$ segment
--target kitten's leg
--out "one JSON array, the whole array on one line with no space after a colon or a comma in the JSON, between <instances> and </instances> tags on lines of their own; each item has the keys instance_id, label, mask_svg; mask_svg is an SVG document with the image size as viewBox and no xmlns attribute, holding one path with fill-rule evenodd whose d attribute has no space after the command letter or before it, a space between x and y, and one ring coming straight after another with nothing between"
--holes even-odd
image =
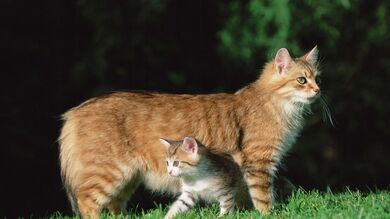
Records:
<instances>
[{"instance_id":1,"label":"kitten's leg","mask_svg":"<svg viewBox=\"0 0 390 219\"><path fill-rule=\"evenodd\" d=\"M184 191L174 203L173 203L168 212L164 218L165 219L170 219L175 217L178 213L182 213L187 211L192 207L194 206L196 202L196 198L195 197L191 192L185 191Z\"/></svg>"},{"instance_id":2,"label":"kitten's leg","mask_svg":"<svg viewBox=\"0 0 390 219\"><path fill-rule=\"evenodd\" d=\"M260 211L264 214L269 214L272 207L273 201L273 174L272 170L274 169L274 163L272 159L262 158L252 156L253 160L247 160L245 163L245 173L244 175L254 207Z\"/></svg>"},{"instance_id":3,"label":"kitten's leg","mask_svg":"<svg viewBox=\"0 0 390 219\"><path fill-rule=\"evenodd\" d=\"M253 208L253 204L250 196L246 182L244 178L244 176L240 176L240 180L236 195L235 196L235 207L237 207L239 209L249 209Z\"/></svg>"},{"instance_id":4,"label":"kitten's leg","mask_svg":"<svg viewBox=\"0 0 390 219\"><path fill-rule=\"evenodd\" d=\"M227 191L218 197L218 199L220 206L220 211L219 218L227 213L232 211L235 205L234 196L235 196L235 192L230 190L228 191Z\"/></svg>"}]
</instances>

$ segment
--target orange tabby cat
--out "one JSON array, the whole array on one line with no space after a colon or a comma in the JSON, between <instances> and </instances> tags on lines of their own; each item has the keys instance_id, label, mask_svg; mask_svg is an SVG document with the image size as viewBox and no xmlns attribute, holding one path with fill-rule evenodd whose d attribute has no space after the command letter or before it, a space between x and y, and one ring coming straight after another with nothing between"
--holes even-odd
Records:
<instances>
[{"instance_id":1,"label":"orange tabby cat","mask_svg":"<svg viewBox=\"0 0 390 219\"><path fill-rule=\"evenodd\" d=\"M234 156L244 175L254 207L263 213L269 213L273 202L273 176L282 157L295 140L301 128L303 114L308 105L318 96L320 90L315 80L318 73L316 63L318 51L316 47L302 57L293 60L285 48L279 49L274 60L266 64L258 80L233 94L187 95L179 95L152 93L121 92L91 99L65 113L63 117L65 121L60 138L60 156L62 177L74 212L97 219L102 208L114 213L120 212L125 206L127 200L141 183L151 190L177 194L181 188L180 180L167 176L165 161L165 148L159 141L160 135L172 139L182 139L186 136L193 136L212 150L228 153Z\"/></svg>"}]
</instances>

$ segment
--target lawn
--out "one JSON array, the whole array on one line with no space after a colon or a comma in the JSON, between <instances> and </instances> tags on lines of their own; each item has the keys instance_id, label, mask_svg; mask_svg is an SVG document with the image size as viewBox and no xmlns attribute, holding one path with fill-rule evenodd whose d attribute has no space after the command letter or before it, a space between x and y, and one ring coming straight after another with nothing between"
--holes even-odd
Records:
<instances>
[{"instance_id":1,"label":"lawn","mask_svg":"<svg viewBox=\"0 0 390 219\"><path fill-rule=\"evenodd\" d=\"M296 190L290 198L283 203L276 205L271 215L263 216L255 210L237 211L226 216L223 218L312 218L338 218L342 219L349 218L353 219L366 218L390 218L390 192L386 191L379 191L364 193L347 189L345 192L335 194L330 191L325 192ZM115 216L103 215L103 218L111 219L118 218L147 218L151 219L162 218L166 212L166 208L161 206L156 206L156 209L145 212L130 213L127 215ZM176 218L216 218L218 214L218 207L214 205L207 208L196 208L186 214L181 215ZM51 216L50 219L55 219L72 218L70 217L64 217L57 213Z\"/></svg>"}]
</instances>

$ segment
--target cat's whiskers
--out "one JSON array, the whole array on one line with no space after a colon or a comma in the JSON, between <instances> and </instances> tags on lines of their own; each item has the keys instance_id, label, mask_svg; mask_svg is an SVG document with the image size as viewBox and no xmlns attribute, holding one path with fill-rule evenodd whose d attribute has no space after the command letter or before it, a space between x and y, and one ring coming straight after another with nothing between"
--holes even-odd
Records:
<instances>
[{"instance_id":1,"label":"cat's whiskers","mask_svg":"<svg viewBox=\"0 0 390 219\"><path fill-rule=\"evenodd\" d=\"M323 121L325 122L329 120L330 124L334 127L335 127L334 121L327 103L324 97L321 96L319 99L320 99L321 108L323 113Z\"/></svg>"},{"instance_id":2,"label":"cat's whiskers","mask_svg":"<svg viewBox=\"0 0 390 219\"><path fill-rule=\"evenodd\" d=\"M302 114L306 116L308 115L312 115L313 113L312 108L311 110L311 105L304 105L302 106L303 110L302 108Z\"/></svg>"}]
</instances>

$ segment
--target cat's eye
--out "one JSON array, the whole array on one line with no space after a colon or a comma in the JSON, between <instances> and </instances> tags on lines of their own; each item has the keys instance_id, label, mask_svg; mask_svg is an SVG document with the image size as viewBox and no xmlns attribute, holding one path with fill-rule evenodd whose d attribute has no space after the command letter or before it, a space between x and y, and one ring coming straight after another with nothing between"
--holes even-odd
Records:
<instances>
[{"instance_id":1,"label":"cat's eye","mask_svg":"<svg viewBox=\"0 0 390 219\"><path fill-rule=\"evenodd\" d=\"M318 84L316 85L320 85L322 82L321 78L318 76L316 77L315 78L315 82Z\"/></svg>"},{"instance_id":2,"label":"cat's eye","mask_svg":"<svg viewBox=\"0 0 390 219\"><path fill-rule=\"evenodd\" d=\"M299 84L306 84L307 83L307 79L304 77L299 77L296 79Z\"/></svg>"},{"instance_id":3,"label":"cat's eye","mask_svg":"<svg viewBox=\"0 0 390 219\"><path fill-rule=\"evenodd\" d=\"M179 165L179 161L174 161L173 164L174 167L177 167Z\"/></svg>"},{"instance_id":4,"label":"cat's eye","mask_svg":"<svg viewBox=\"0 0 390 219\"><path fill-rule=\"evenodd\" d=\"M169 166L169 162L167 161L166 160L166 165Z\"/></svg>"}]
</instances>

